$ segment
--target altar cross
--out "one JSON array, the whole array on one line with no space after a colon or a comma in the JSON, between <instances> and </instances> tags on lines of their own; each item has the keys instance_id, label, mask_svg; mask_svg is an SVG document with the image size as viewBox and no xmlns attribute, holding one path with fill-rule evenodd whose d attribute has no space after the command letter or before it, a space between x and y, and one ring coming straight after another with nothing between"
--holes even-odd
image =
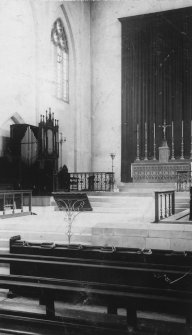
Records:
<instances>
[{"instance_id":1,"label":"altar cross","mask_svg":"<svg viewBox=\"0 0 192 335\"><path fill-rule=\"evenodd\" d=\"M167 124L166 123L165 119L163 125L159 125L159 127L161 127L163 131L163 140L167 141L166 140L166 128L172 126Z\"/></svg>"}]
</instances>

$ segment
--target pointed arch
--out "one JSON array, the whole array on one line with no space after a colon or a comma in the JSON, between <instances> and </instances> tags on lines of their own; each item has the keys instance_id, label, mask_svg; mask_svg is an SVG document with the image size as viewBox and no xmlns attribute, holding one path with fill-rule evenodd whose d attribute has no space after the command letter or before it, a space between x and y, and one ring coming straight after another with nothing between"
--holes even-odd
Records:
<instances>
[{"instance_id":1,"label":"pointed arch","mask_svg":"<svg viewBox=\"0 0 192 335\"><path fill-rule=\"evenodd\" d=\"M63 17L65 21L65 25L66 31L68 38L68 44L70 52L71 73L72 78L73 82L72 93L70 90L70 96L71 94L73 98L70 102L73 112L74 135L74 165L73 170L76 171L77 169L77 154L78 156L77 149L78 145L77 140L77 136L78 130L77 132L78 126L77 110L76 93L77 95L76 88L76 83L77 77L76 79L77 72L76 68L77 60L77 54L76 50L75 41L71 25L65 4L62 4L60 7L63 13Z\"/></svg>"}]
</instances>

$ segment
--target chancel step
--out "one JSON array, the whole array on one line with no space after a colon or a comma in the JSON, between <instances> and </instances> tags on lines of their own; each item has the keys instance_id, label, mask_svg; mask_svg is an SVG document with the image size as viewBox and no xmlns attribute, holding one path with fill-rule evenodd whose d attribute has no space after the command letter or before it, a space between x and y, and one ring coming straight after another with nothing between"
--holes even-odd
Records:
<instances>
[{"instance_id":1,"label":"chancel step","mask_svg":"<svg viewBox=\"0 0 192 335\"><path fill-rule=\"evenodd\" d=\"M158 226L152 224L154 220L154 190L147 195L141 194L138 185L133 185L138 192L133 195L126 192L88 192L89 199L93 208L93 212L81 213L75 220L72 229L72 242L82 244L96 244L101 242L105 244L114 245L145 247L170 248L180 249L185 247L189 249L189 236L191 236L191 232L187 233L188 228L182 228L183 234L177 223L177 227L173 228L171 235L167 233L168 226L163 230L159 224ZM22 234L24 238L36 241L52 241L67 242L66 225L64 218L64 213L54 211L55 201L51 198L52 206L34 206L33 211L38 215L16 218L10 218L5 220L1 220L1 229L0 252L8 251L9 244L8 241L11 236L23 233ZM189 206L189 192L175 192L176 200L176 213L183 210ZM145 232L141 234L141 229ZM174 244L174 238L176 239Z\"/></svg>"},{"instance_id":2,"label":"chancel step","mask_svg":"<svg viewBox=\"0 0 192 335\"><path fill-rule=\"evenodd\" d=\"M174 183L122 183L119 185L118 186L120 193L139 194L153 194L155 190L156 191L159 191L164 190L162 191L169 190L176 190L176 184Z\"/></svg>"},{"instance_id":3,"label":"chancel step","mask_svg":"<svg viewBox=\"0 0 192 335\"><path fill-rule=\"evenodd\" d=\"M89 194L88 197L94 212L103 213L123 213L129 216L137 218L139 217L148 216L149 210L150 207L150 212L151 221L153 218L153 211L151 211L152 207L154 203L153 195L152 197L150 193L148 196L142 198L136 194L134 196L127 193L116 192L107 195L102 193L94 194Z\"/></svg>"},{"instance_id":4,"label":"chancel step","mask_svg":"<svg viewBox=\"0 0 192 335\"><path fill-rule=\"evenodd\" d=\"M175 192L175 213L177 213L181 212L186 209L189 209L190 196L189 192Z\"/></svg>"}]
</instances>

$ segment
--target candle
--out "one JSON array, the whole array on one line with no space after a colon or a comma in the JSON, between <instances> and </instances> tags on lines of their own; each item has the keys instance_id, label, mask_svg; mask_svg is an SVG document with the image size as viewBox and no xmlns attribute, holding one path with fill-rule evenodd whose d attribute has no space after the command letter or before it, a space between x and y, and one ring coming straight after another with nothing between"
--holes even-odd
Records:
<instances>
[{"instance_id":1,"label":"candle","mask_svg":"<svg viewBox=\"0 0 192 335\"><path fill-rule=\"evenodd\" d=\"M154 141L155 139L155 122L154 124Z\"/></svg>"},{"instance_id":2,"label":"candle","mask_svg":"<svg viewBox=\"0 0 192 335\"><path fill-rule=\"evenodd\" d=\"M173 124L173 120L172 122L172 139L174 136L174 131Z\"/></svg>"},{"instance_id":3,"label":"candle","mask_svg":"<svg viewBox=\"0 0 192 335\"><path fill-rule=\"evenodd\" d=\"M147 124L145 121L145 160L148 160L147 155L148 157L147 146Z\"/></svg>"},{"instance_id":4,"label":"candle","mask_svg":"<svg viewBox=\"0 0 192 335\"><path fill-rule=\"evenodd\" d=\"M182 121L182 139L183 137L183 119Z\"/></svg>"},{"instance_id":5,"label":"candle","mask_svg":"<svg viewBox=\"0 0 192 335\"><path fill-rule=\"evenodd\" d=\"M137 123L137 142L139 139L139 125Z\"/></svg>"},{"instance_id":6,"label":"candle","mask_svg":"<svg viewBox=\"0 0 192 335\"><path fill-rule=\"evenodd\" d=\"M191 138L192 136L192 119L191 121Z\"/></svg>"}]
</instances>

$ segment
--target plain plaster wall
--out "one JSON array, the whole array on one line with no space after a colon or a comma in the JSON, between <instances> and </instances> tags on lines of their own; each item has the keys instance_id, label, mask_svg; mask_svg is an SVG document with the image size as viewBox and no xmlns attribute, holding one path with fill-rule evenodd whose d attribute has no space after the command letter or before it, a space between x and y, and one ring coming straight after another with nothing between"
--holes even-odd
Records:
<instances>
[{"instance_id":1,"label":"plain plaster wall","mask_svg":"<svg viewBox=\"0 0 192 335\"><path fill-rule=\"evenodd\" d=\"M60 153L59 167L65 164L71 172L76 171L85 171L90 170L91 158L91 140L90 121L91 117L90 92L90 6L89 2L58 1L31 1L31 4L36 23L36 49L37 71L36 94L36 112L37 124L39 121L40 114L45 114L45 112L50 106L55 118L59 120L59 130L67 140L60 146L60 150L62 149L62 154ZM54 21L59 17L62 19L67 37L69 48L69 103L56 98L56 51L55 47L51 41L51 31Z\"/></svg>"},{"instance_id":2,"label":"plain plaster wall","mask_svg":"<svg viewBox=\"0 0 192 335\"><path fill-rule=\"evenodd\" d=\"M59 121L60 131L67 140L62 147L62 163L60 158L59 166L66 164L70 171L88 171L91 167L91 134L90 121L91 117L90 90L90 2L76 1L10 0L0 0L0 38L1 42L0 65L0 100L1 104L0 119L0 136L9 136L9 127L12 122L10 118L16 111L26 123L38 125L41 114L45 114L49 107ZM56 51L51 39L51 30L54 22L58 17L62 18L68 40L69 48L69 104L56 98ZM2 138L0 138L0 154L3 154Z\"/></svg>"},{"instance_id":3,"label":"plain plaster wall","mask_svg":"<svg viewBox=\"0 0 192 335\"><path fill-rule=\"evenodd\" d=\"M172 9L186 7L192 4L190 0L129 0L125 1L95 1L91 2L91 59L92 81L92 167L93 171L112 171L110 153L112 152L116 154L114 161L114 167L117 183L120 183L121 155L121 25L118 18L150 13Z\"/></svg>"},{"instance_id":4,"label":"plain plaster wall","mask_svg":"<svg viewBox=\"0 0 192 335\"><path fill-rule=\"evenodd\" d=\"M34 124L35 120L35 116L34 112L35 108L35 84L36 80L35 75L36 71L35 54L35 42L34 23L31 9L29 1L21 0L8 0L10 1L2 0L0 2L0 39L1 43L0 62L0 101L1 105L0 112L0 155L4 154L3 138L9 135L9 131L10 119L13 114L18 113L23 118L25 122Z\"/></svg>"}]
</instances>

